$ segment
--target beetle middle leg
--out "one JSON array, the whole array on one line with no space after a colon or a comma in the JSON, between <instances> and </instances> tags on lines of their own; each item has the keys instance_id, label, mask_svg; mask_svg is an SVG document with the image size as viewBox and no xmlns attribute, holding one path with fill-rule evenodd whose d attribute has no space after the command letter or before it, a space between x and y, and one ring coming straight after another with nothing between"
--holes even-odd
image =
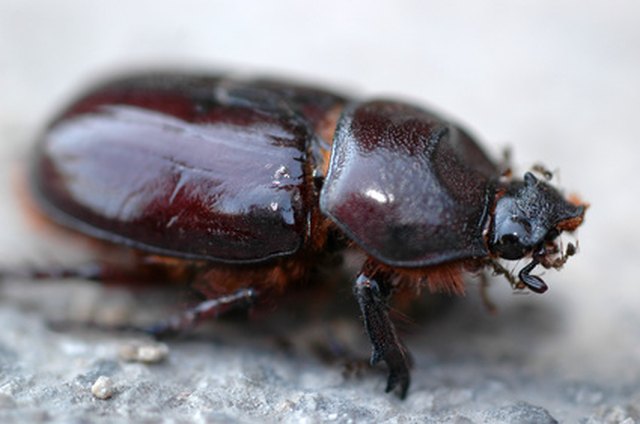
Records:
<instances>
[{"instance_id":1,"label":"beetle middle leg","mask_svg":"<svg viewBox=\"0 0 640 424\"><path fill-rule=\"evenodd\" d=\"M257 293L255 289L251 288L242 288L233 293L206 300L173 316L166 320L146 328L142 331L159 338L176 334L192 329L204 320L211 318L215 318L239 307L247 307L251 306L257 297Z\"/></svg>"},{"instance_id":2,"label":"beetle middle leg","mask_svg":"<svg viewBox=\"0 0 640 424\"><path fill-rule=\"evenodd\" d=\"M391 292L391 283L388 276L382 273L376 273L366 264L354 283L354 292L362 314L365 328L373 348L370 364L374 365L381 360L385 361L389 369L389 375L386 390L388 393L398 387L401 399L405 397L410 383L409 360L406 350L400 341L388 313L388 302Z\"/></svg>"}]
</instances>

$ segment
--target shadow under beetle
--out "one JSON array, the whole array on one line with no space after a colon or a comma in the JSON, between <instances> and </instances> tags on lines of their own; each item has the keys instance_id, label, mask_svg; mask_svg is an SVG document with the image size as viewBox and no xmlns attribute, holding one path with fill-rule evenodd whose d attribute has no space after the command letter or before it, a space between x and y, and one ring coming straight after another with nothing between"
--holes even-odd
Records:
<instances>
[{"instance_id":1,"label":"shadow under beetle","mask_svg":"<svg viewBox=\"0 0 640 424\"><path fill-rule=\"evenodd\" d=\"M100 261L80 268L32 272L35 278L84 276L98 281L155 279L158 266L163 269L163 277L187 282L209 299L154 328L156 334L182 330L209 316L216 316L232 308L279 294L291 283L308 281L324 259L345 249L359 249L366 257L352 287L373 349L371 364L384 360L390 370L386 391L396 390L404 398L410 383L408 356L387 313L392 292L429 290L462 293L462 272L488 268L507 277L513 286L543 293L548 286L531 271L538 265L559 269L575 249L571 244L564 253L557 237L564 231L574 231L582 222L587 205L564 198L555 188L527 172L522 180L503 173L466 131L427 110L402 102L386 100L353 100L325 90L266 79L243 80L217 76L159 73L130 76L100 85L77 99L52 122L39 140L33 162L31 186L38 205L45 215L62 226L137 252L136 262L113 266ZM531 261L514 277L497 259L516 260L527 257Z\"/></svg>"}]
</instances>

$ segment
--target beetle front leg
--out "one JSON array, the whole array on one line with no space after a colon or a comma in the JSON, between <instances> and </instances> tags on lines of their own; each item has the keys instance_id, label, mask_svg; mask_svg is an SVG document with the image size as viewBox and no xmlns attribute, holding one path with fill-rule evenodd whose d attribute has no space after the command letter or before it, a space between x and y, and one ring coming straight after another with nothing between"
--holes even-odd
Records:
<instances>
[{"instance_id":1,"label":"beetle front leg","mask_svg":"<svg viewBox=\"0 0 640 424\"><path fill-rule=\"evenodd\" d=\"M373 349L370 362L373 366L381 360L385 361L389 369L389 374L386 391L389 392L398 386L400 398L405 398L410 382L409 362L406 350L400 341L388 313L389 306L387 301L390 296L390 283L384 275L368 275L366 268L358 276L354 285L354 292L362 314L365 328Z\"/></svg>"}]
</instances>

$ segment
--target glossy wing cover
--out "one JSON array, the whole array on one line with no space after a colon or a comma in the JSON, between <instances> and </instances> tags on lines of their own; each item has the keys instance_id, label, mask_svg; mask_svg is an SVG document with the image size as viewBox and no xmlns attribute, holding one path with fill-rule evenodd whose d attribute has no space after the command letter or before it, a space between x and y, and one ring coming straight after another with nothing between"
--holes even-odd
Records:
<instances>
[{"instance_id":1,"label":"glossy wing cover","mask_svg":"<svg viewBox=\"0 0 640 424\"><path fill-rule=\"evenodd\" d=\"M310 129L279 98L252 86L218 78L170 75L135 77L111 83L93 91L75 103L52 124L40 141L34 169L34 183L40 203L59 221L94 236L154 252L182 257L230 262L255 262L296 252L301 246L308 231L305 180L306 144L312 135Z\"/></svg>"},{"instance_id":2,"label":"glossy wing cover","mask_svg":"<svg viewBox=\"0 0 640 424\"><path fill-rule=\"evenodd\" d=\"M412 267L428 266L458 259L487 256L488 252L482 234L492 196L492 182L498 174L496 167L475 142L461 129L431 113L407 104L388 101L372 101L350 105L343 113L336 131L329 170L320 197L321 210L332 219L368 253L384 263L395 266Z\"/></svg>"}]
</instances>

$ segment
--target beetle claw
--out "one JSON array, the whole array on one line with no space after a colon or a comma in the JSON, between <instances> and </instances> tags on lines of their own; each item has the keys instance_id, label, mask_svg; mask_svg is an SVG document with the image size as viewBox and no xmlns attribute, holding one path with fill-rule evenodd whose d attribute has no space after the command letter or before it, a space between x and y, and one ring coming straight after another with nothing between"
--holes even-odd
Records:
<instances>
[{"instance_id":1,"label":"beetle claw","mask_svg":"<svg viewBox=\"0 0 640 424\"><path fill-rule=\"evenodd\" d=\"M374 349L370 361L371 366L376 365L379 361L384 359L389 369L389 374L385 391L388 393L399 387L399 397L403 399L405 398L410 384L410 378L409 363L405 349L401 344L396 346L390 346L386 354Z\"/></svg>"},{"instance_id":2,"label":"beetle claw","mask_svg":"<svg viewBox=\"0 0 640 424\"><path fill-rule=\"evenodd\" d=\"M410 373L407 358L403 349L400 347L391 350L386 356L385 361L389 368L389 375L385 391L388 393L392 391L397 387L399 387L399 396L401 399L405 399L410 383Z\"/></svg>"}]
</instances>

